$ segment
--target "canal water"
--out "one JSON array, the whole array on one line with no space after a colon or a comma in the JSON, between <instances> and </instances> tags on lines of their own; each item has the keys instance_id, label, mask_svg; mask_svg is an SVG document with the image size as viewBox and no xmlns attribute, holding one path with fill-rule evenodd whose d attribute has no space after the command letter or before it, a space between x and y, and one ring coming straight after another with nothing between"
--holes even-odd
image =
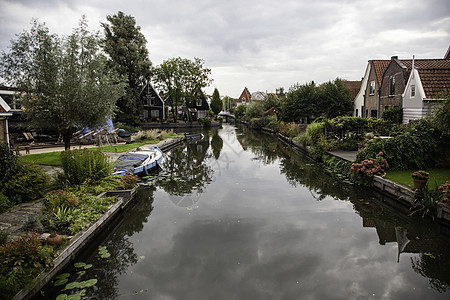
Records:
<instances>
[{"instance_id":1,"label":"canal water","mask_svg":"<svg viewBox=\"0 0 450 300\"><path fill-rule=\"evenodd\" d=\"M426 220L397 212L383 203L386 199L368 189L342 183L325 172L323 168L285 145L275 137L226 124L222 129L205 132L205 138L174 149L165 155L165 161L157 183L152 186L150 178L145 178L136 201L110 229L81 255L66 269L67 283L44 291L44 297L54 298L60 294L81 294L90 299L355 299L450 299L450 244L444 228ZM71 281L74 288L62 290Z\"/></svg>"}]
</instances>

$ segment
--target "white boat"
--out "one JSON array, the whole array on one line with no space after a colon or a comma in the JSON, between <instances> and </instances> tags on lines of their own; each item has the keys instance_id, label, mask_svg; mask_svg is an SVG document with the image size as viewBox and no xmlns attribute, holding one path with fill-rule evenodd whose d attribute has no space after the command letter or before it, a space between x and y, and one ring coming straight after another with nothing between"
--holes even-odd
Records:
<instances>
[{"instance_id":1,"label":"white boat","mask_svg":"<svg viewBox=\"0 0 450 300\"><path fill-rule=\"evenodd\" d=\"M136 175L143 174L147 175L149 171L157 167L162 162L163 156L163 152L156 146L150 148L137 148L136 151L131 151L125 154L120 156L117 161L113 175L125 175L128 173Z\"/></svg>"}]
</instances>

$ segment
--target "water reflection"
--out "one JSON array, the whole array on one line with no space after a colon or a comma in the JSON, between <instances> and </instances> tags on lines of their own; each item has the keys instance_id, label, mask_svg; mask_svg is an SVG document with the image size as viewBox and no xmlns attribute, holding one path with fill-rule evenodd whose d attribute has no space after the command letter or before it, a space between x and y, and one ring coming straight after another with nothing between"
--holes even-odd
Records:
<instances>
[{"instance_id":1,"label":"water reflection","mask_svg":"<svg viewBox=\"0 0 450 300\"><path fill-rule=\"evenodd\" d=\"M167 155L164 169L168 176L166 181L161 180L156 189L143 189L139 191L139 201L127 212L121 224L101 243L109 248L113 258L96 271L99 281L96 289L89 291L89 297L101 299L222 299L427 299L446 299L449 295L450 242L441 232L442 227L430 222L400 214L382 203L386 199L373 192L339 182L325 173L322 168L294 151L273 137L242 129L227 126L222 130L206 135L205 139L173 150ZM102 263L93 252L86 261L95 264Z\"/></svg>"}]
</instances>

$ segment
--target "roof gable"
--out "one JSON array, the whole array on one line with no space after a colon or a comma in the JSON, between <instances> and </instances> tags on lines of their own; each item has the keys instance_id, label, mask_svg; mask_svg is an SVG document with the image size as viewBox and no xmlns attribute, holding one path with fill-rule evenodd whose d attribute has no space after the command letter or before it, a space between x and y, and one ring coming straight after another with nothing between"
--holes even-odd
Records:
<instances>
[{"instance_id":1,"label":"roof gable","mask_svg":"<svg viewBox=\"0 0 450 300\"><path fill-rule=\"evenodd\" d=\"M371 60L372 64L372 67L375 73L377 79L378 85L379 86L381 86L383 75L391 61L392 60Z\"/></svg>"},{"instance_id":2,"label":"roof gable","mask_svg":"<svg viewBox=\"0 0 450 300\"><path fill-rule=\"evenodd\" d=\"M9 105L5 102L1 96L0 97L0 113L8 113L11 109Z\"/></svg>"}]
</instances>

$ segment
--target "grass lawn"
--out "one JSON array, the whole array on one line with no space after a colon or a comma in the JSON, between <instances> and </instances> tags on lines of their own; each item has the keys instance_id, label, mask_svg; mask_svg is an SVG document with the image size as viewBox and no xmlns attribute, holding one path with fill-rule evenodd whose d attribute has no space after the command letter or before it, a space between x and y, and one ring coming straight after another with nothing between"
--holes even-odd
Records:
<instances>
[{"instance_id":1,"label":"grass lawn","mask_svg":"<svg viewBox=\"0 0 450 300\"><path fill-rule=\"evenodd\" d=\"M21 156L21 160L29 162L33 162L37 164L43 165L58 166L62 166L60 158L60 151L50 152L46 153L34 154L25 155ZM102 147L102 152L115 152L119 153L128 151L135 148L148 144L156 144L161 140L144 140L144 141L129 143L131 144L122 144L106 146ZM89 148L89 150L98 150L100 147L95 147L93 148ZM73 149L78 149L74 147Z\"/></svg>"},{"instance_id":2,"label":"grass lawn","mask_svg":"<svg viewBox=\"0 0 450 300\"><path fill-rule=\"evenodd\" d=\"M450 181L450 168L434 168L426 170L430 175L428 182L429 188L432 189L443 184L447 181ZM412 173L418 170L404 170L400 171L396 170L397 171L390 171L386 172L386 178L411 188L414 186L412 177L411 176Z\"/></svg>"}]
</instances>

